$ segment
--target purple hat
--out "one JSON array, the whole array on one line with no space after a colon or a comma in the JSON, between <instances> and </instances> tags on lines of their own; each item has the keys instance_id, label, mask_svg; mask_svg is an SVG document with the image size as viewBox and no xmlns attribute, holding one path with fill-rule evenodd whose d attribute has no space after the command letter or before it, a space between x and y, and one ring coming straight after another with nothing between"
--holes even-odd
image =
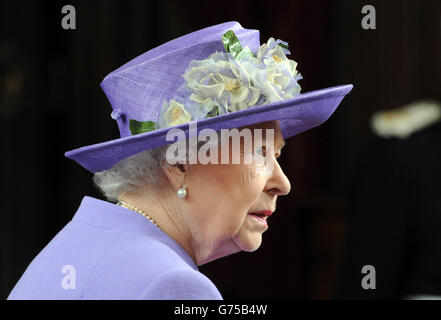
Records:
<instances>
[{"instance_id":1,"label":"purple hat","mask_svg":"<svg viewBox=\"0 0 441 320\"><path fill-rule=\"evenodd\" d=\"M301 77L296 70L297 63L286 58L289 53L286 42L271 38L266 44L260 45L259 30L245 29L237 22L228 22L200 30L175 39L142 54L106 76L101 85L111 104L113 111L110 116L117 121L121 138L75 149L65 153L66 157L75 161L91 172L96 172L111 168L118 162L130 156L145 150L172 143L166 140L166 134L172 127L184 130L188 137L189 123L196 120L197 132L205 128L217 130L236 128L274 120L278 120L285 139L319 125L326 121L336 109L346 94L351 91L353 85L343 85L300 94L300 87L297 82Z\"/></svg>"}]
</instances>

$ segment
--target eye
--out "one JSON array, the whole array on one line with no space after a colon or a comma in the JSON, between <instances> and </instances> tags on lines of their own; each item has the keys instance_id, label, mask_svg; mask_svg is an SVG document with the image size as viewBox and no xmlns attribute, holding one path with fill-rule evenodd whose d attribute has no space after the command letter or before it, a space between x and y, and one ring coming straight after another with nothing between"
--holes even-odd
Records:
<instances>
[{"instance_id":1,"label":"eye","mask_svg":"<svg viewBox=\"0 0 441 320\"><path fill-rule=\"evenodd\" d=\"M255 153L260 156L266 156L266 148L265 146L261 146L261 147L256 148Z\"/></svg>"}]
</instances>

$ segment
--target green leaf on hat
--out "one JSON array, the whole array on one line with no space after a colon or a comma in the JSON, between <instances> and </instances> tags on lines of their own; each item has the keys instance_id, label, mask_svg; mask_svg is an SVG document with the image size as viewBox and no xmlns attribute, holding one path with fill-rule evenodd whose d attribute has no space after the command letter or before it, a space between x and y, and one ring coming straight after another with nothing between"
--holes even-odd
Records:
<instances>
[{"instance_id":1,"label":"green leaf on hat","mask_svg":"<svg viewBox=\"0 0 441 320\"><path fill-rule=\"evenodd\" d=\"M278 45L283 48L288 50L289 47L287 47L289 46L284 44L280 43Z\"/></svg>"},{"instance_id":2,"label":"green leaf on hat","mask_svg":"<svg viewBox=\"0 0 441 320\"><path fill-rule=\"evenodd\" d=\"M207 114L206 118L214 117L219 115L219 108L220 107L216 106Z\"/></svg>"},{"instance_id":3,"label":"green leaf on hat","mask_svg":"<svg viewBox=\"0 0 441 320\"><path fill-rule=\"evenodd\" d=\"M222 37L222 41L227 52L229 52L232 54L233 58L236 58L238 54L242 51L242 47L239 40L235 34L233 30L230 30L225 33L224 33Z\"/></svg>"},{"instance_id":4,"label":"green leaf on hat","mask_svg":"<svg viewBox=\"0 0 441 320\"><path fill-rule=\"evenodd\" d=\"M129 119L129 127L132 134L133 135L134 135L147 132L152 131L156 129L156 123L152 121L138 121L134 119Z\"/></svg>"},{"instance_id":5,"label":"green leaf on hat","mask_svg":"<svg viewBox=\"0 0 441 320\"><path fill-rule=\"evenodd\" d=\"M230 30L225 33L224 33L222 37L222 41L227 52L231 53L234 59L241 60L245 57L254 57L254 55L250 49L247 46L243 49L239 40L235 34L233 30Z\"/></svg>"}]
</instances>

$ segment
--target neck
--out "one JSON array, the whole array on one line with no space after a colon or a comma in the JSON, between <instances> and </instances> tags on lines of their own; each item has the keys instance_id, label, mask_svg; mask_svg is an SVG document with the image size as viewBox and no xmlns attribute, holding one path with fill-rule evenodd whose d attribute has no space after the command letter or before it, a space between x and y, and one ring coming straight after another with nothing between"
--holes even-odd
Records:
<instances>
[{"instance_id":1,"label":"neck","mask_svg":"<svg viewBox=\"0 0 441 320\"><path fill-rule=\"evenodd\" d=\"M178 214L177 207L173 208L170 204L175 204L175 200L182 201L181 199L174 200L172 197L166 196L162 192L161 196L150 192L140 192L139 194L135 195L126 194L120 197L118 201L123 201L132 205L142 210L154 220L160 229L178 243L190 256L197 265L198 265L194 251L191 245L191 234L188 233L184 219L181 214Z\"/></svg>"}]
</instances>

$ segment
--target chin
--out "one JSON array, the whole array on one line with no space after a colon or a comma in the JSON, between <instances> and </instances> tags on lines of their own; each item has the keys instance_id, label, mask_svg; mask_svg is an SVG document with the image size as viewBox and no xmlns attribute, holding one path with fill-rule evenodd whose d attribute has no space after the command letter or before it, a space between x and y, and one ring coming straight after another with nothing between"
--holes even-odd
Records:
<instances>
[{"instance_id":1,"label":"chin","mask_svg":"<svg viewBox=\"0 0 441 320\"><path fill-rule=\"evenodd\" d=\"M255 235L252 237L247 238L249 239L243 239L242 241L238 241L238 243L237 243L241 250L247 252L253 252L257 250L261 245L262 241L262 235Z\"/></svg>"}]
</instances>

